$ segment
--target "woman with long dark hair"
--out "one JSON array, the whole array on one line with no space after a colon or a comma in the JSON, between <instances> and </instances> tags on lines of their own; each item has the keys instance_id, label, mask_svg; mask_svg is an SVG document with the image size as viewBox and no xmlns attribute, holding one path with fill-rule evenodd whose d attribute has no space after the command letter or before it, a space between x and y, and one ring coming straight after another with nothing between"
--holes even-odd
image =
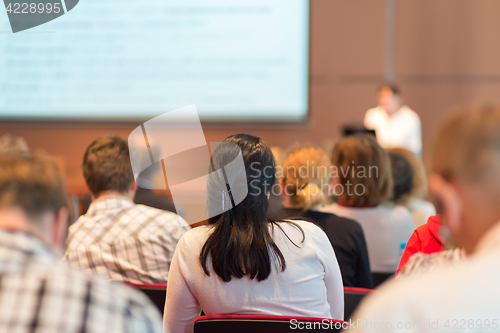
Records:
<instances>
[{"instance_id":1,"label":"woman with long dark hair","mask_svg":"<svg viewBox=\"0 0 500 333\"><path fill-rule=\"evenodd\" d=\"M325 233L312 223L303 221L271 221L267 215L269 193L276 180L274 158L270 149L260 138L245 134L237 134L227 138L214 151L211 161L211 171L217 173L208 180L208 208L210 212L224 211L210 218L207 225L195 228L186 233L177 245L170 269L164 318L164 325L167 332L190 332L195 318L200 314L201 308L207 314L263 314L317 317L343 319L343 286L339 267L332 247ZM238 156L242 157L245 173L243 178L238 173L238 168L225 167L238 160Z\"/></svg>"}]
</instances>

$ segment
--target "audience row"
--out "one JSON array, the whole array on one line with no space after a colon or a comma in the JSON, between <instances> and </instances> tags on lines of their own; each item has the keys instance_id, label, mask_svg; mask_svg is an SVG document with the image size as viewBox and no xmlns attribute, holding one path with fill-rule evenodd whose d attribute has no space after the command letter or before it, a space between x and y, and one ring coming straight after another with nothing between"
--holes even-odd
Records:
<instances>
[{"instance_id":1,"label":"audience row","mask_svg":"<svg viewBox=\"0 0 500 333\"><path fill-rule=\"evenodd\" d=\"M432 148L429 185L443 216L437 215L434 206L425 200L427 180L422 162L413 153L401 148L383 149L368 134L345 137L335 145L330 158L319 147L305 146L291 150L278 167L271 150L262 139L248 134L231 135L213 151L210 164L213 175L207 184L207 207L222 205L222 213L210 217L205 225L192 229L179 214L133 202L138 188L132 171L127 141L110 135L95 140L84 153L82 168L85 180L92 194L92 202L87 212L68 228L70 206L62 178L54 164L46 158L30 154L27 148L1 144L0 166L0 307L5 310L0 326L21 330L34 327L47 331L117 331L158 332L162 330L161 317L144 295L118 282L168 284L162 327L168 332L189 332L202 310L206 314L266 314L344 319L343 286L373 288L398 271L398 279L386 284L361 307L358 317L374 321L426 321L441 308L439 318L469 315L482 318L466 299L457 300L465 310L454 310L446 305L447 285L468 290L472 270L487 272L486 280L493 285L497 265L486 266L496 257L497 222L500 218L495 200L498 190L498 148L500 128L500 110L484 108L453 113L440 127ZM271 207L270 198L277 183L283 198L282 207ZM243 159L243 177L225 168L239 157ZM465 255L478 252L474 260L465 261ZM429 297L435 297L436 305L426 307ZM465 278L461 280L451 279L458 273ZM247 194L242 197L237 194L242 188ZM11 305L23 310L20 315ZM57 258L63 251L64 261Z\"/></svg>"}]
</instances>

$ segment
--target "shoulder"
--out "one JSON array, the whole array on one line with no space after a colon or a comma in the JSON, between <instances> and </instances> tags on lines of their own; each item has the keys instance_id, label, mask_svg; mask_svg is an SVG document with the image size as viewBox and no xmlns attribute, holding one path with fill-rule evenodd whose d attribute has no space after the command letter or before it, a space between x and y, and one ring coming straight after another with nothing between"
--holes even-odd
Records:
<instances>
[{"instance_id":1,"label":"shoulder","mask_svg":"<svg viewBox=\"0 0 500 333\"><path fill-rule=\"evenodd\" d=\"M149 220L153 222L164 224L172 224L176 226L188 226L188 224L182 217L175 213L168 211L147 206L140 204L135 204L132 209L133 209L141 215L143 216L143 219Z\"/></svg>"},{"instance_id":2,"label":"shoulder","mask_svg":"<svg viewBox=\"0 0 500 333\"><path fill-rule=\"evenodd\" d=\"M31 267L34 274L30 275L41 281L46 281L47 285L47 292L60 290L62 291L72 290L63 297L73 298L77 301L85 302L90 297L90 305L95 309L99 309L109 316L116 315L122 315L128 311L132 311L131 307L141 308L143 313L155 319L161 320L157 311L148 298L140 292L119 282L113 282L105 279L100 276L90 274L72 266L65 261L59 261L49 265L45 262L40 262Z\"/></svg>"},{"instance_id":3,"label":"shoulder","mask_svg":"<svg viewBox=\"0 0 500 333\"><path fill-rule=\"evenodd\" d=\"M419 320L426 324L431 317L435 321L439 315L443 317L449 315L459 317L477 306L477 302L471 302L475 297L478 301L481 297L488 297L480 294L481 287L477 285L477 272L484 270L484 264L468 262L458 267L439 267L433 268L432 272L418 273L385 284L378 288L379 292L371 294L361 305L355 316L367 320L379 320L384 319L384 321ZM490 281L498 277L487 277ZM496 291L494 296L499 297ZM454 300L451 304L450 299Z\"/></svg>"},{"instance_id":4,"label":"shoulder","mask_svg":"<svg viewBox=\"0 0 500 333\"><path fill-rule=\"evenodd\" d=\"M349 232L349 231L357 233L357 232L362 231L362 227L358 222L353 219L348 218L339 216L331 212L321 212L324 217L325 230L328 229L341 230L344 232Z\"/></svg>"},{"instance_id":5,"label":"shoulder","mask_svg":"<svg viewBox=\"0 0 500 333\"><path fill-rule=\"evenodd\" d=\"M380 121L380 119L384 117L384 111L379 107L375 107L368 110L367 111L365 115L364 120L365 126L370 125L372 125L372 122L376 122Z\"/></svg>"},{"instance_id":6,"label":"shoulder","mask_svg":"<svg viewBox=\"0 0 500 333\"><path fill-rule=\"evenodd\" d=\"M191 229L186 232L180 239L177 245L180 251L192 250L195 252L199 251L203 246L212 232L213 232L213 225L203 225Z\"/></svg>"},{"instance_id":7,"label":"shoulder","mask_svg":"<svg viewBox=\"0 0 500 333\"><path fill-rule=\"evenodd\" d=\"M290 220L286 219L282 222L277 222L283 230L287 231L292 230L298 230L297 226L301 228L305 233L312 233L323 232L323 230L319 226L312 222L304 220L296 219L298 220Z\"/></svg>"},{"instance_id":8,"label":"shoulder","mask_svg":"<svg viewBox=\"0 0 500 333\"><path fill-rule=\"evenodd\" d=\"M420 121L420 117L419 116L416 112L406 105L403 105L401 108L402 113L406 116L404 117L412 118L412 119Z\"/></svg>"},{"instance_id":9,"label":"shoulder","mask_svg":"<svg viewBox=\"0 0 500 333\"><path fill-rule=\"evenodd\" d=\"M304 243L312 245L315 247L320 247L331 244L324 230L316 224L312 222L301 220L292 220L293 223L285 222L279 222L279 225L281 228L287 235L289 237L295 241L304 236Z\"/></svg>"},{"instance_id":10,"label":"shoulder","mask_svg":"<svg viewBox=\"0 0 500 333\"><path fill-rule=\"evenodd\" d=\"M402 220L409 221L413 221L410 211L405 207L401 205L386 204L378 206L381 208L381 213L391 217L392 218L398 220Z\"/></svg>"}]
</instances>

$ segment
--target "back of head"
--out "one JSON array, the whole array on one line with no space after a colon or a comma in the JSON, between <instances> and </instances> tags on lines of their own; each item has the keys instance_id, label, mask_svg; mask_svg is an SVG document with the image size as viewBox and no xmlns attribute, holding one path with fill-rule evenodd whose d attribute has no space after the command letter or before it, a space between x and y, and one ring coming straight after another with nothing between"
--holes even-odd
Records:
<instances>
[{"instance_id":1,"label":"back of head","mask_svg":"<svg viewBox=\"0 0 500 333\"><path fill-rule=\"evenodd\" d=\"M6 134L0 137L0 153L15 153L24 155L28 156L30 152L26 142L23 138L19 137L15 137L8 134Z\"/></svg>"},{"instance_id":2,"label":"back of head","mask_svg":"<svg viewBox=\"0 0 500 333\"><path fill-rule=\"evenodd\" d=\"M416 154L409 150L405 148L399 147L387 149L387 151L391 153L397 154L405 158L409 163L413 172L413 184L411 190L407 197L422 198L427 194L427 177L424 165L422 161Z\"/></svg>"},{"instance_id":3,"label":"back of head","mask_svg":"<svg viewBox=\"0 0 500 333\"><path fill-rule=\"evenodd\" d=\"M374 138L368 135L363 136L355 135L343 139L337 143L332 154L333 178L337 181L333 188L333 192L338 198L339 202L351 206L376 206L391 197L393 188L393 182L389 157L386 151L380 147Z\"/></svg>"},{"instance_id":4,"label":"back of head","mask_svg":"<svg viewBox=\"0 0 500 333\"><path fill-rule=\"evenodd\" d=\"M444 209L444 220L457 244L465 247L467 252L471 252L481 237L495 224L500 220L500 208L497 201L500 196L500 108L486 107L468 107L456 110L446 118L439 127L434 138L430 157L430 168L432 175L429 182L434 195L438 200L438 206Z\"/></svg>"},{"instance_id":5,"label":"back of head","mask_svg":"<svg viewBox=\"0 0 500 333\"><path fill-rule=\"evenodd\" d=\"M295 149L287 155L283 163L283 178L284 194L290 197L293 206L307 210L316 205L324 204L325 200L324 191L328 188L330 181L330 169L331 165L326 154L319 148L311 146Z\"/></svg>"},{"instance_id":6,"label":"back of head","mask_svg":"<svg viewBox=\"0 0 500 333\"><path fill-rule=\"evenodd\" d=\"M394 152L388 151L391 162L391 167L394 184L393 194L391 200L395 202L403 201L407 198L411 191L413 186L413 170L409 162L405 157Z\"/></svg>"},{"instance_id":7,"label":"back of head","mask_svg":"<svg viewBox=\"0 0 500 333\"><path fill-rule=\"evenodd\" d=\"M211 160L211 172L223 168L233 161L241 153L244 163L246 174L245 184L236 184L236 186L247 186L248 194L242 201L223 213L209 219L209 224L213 225L213 231L204 245L200 255L200 263L208 276L207 260L210 255L214 272L225 281L230 281L232 277L241 278L245 276L259 280L265 280L271 272L271 261L269 255L269 248L277 260L279 265L285 270L285 259L270 236L267 216L268 200L267 196L275 182L275 163L273 155L270 149L260 138L246 134L237 134L227 138L214 150ZM224 191L234 203L231 191L226 191L227 178L231 178L231 174L222 173L220 178L212 177L208 185L209 195L208 199L210 208L212 200L216 204L224 199ZM232 172L230 168L224 172Z\"/></svg>"},{"instance_id":8,"label":"back of head","mask_svg":"<svg viewBox=\"0 0 500 333\"><path fill-rule=\"evenodd\" d=\"M134 179L127 141L119 137L113 136L104 136L94 141L86 150L83 160L82 168L85 180L92 194L96 197L101 193L105 191L115 191L121 193L127 193Z\"/></svg>"},{"instance_id":9,"label":"back of head","mask_svg":"<svg viewBox=\"0 0 500 333\"><path fill-rule=\"evenodd\" d=\"M472 108L458 109L444 120L434 138L431 153L431 163L430 167L432 171L446 178L458 177L464 180L483 183L487 185L500 180L500 168L498 163L500 159L500 109L491 107Z\"/></svg>"},{"instance_id":10,"label":"back of head","mask_svg":"<svg viewBox=\"0 0 500 333\"><path fill-rule=\"evenodd\" d=\"M378 90L377 97L379 106L383 108L389 115L391 115L400 109L402 105L402 97L399 89L396 85L390 84L383 84Z\"/></svg>"},{"instance_id":11,"label":"back of head","mask_svg":"<svg viewBox=\"0 0 500 333\"><path fill-rule=\"evenodd\" d=\"M36 221L45 213L50 212L56 213L60 209L67 206L67 198L65 192L64 183L55 164L44 158L36 156L25 156L18 154L0 154L0 210L16 207L21 208L29 220Z\"/></svg>"},{"instance_id":12,"label":"back of head","mask_svg":"<svg viewBox=\"0 0 500 333\"><path fill-rule=\"evenodd\" d=\"M394 95L400 95L401 93L399 86L393 83L385 83L381 85L380 85L377 90L377 93L379 93L384 90L388 90L389 91Z\"/></svg>"}]
</instances>

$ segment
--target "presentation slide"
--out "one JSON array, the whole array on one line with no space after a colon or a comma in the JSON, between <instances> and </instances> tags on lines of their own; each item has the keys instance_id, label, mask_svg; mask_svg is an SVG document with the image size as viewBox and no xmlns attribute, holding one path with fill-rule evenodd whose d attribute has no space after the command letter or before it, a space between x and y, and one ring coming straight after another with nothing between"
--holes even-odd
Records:
<instances>
[{"instance_id":1,"label":"presentation slide","mask_svg":"<svg viewBox=\"0 0 500 333\"><path fill-rule=\"evenodd\" d=\"M123 0L81 0L68 12L62 1L61 15L44 24L14 33L9 21L15 7L15 3L8 8L0 8L0 119L51 120L123 121L145 120L184 106L195 104L202 120L225 121L301 121L307 117L308 108L309 0L185 0L163 1ZM19 0L19 9L30 0Z\"/></svg>"}]
</instances>

